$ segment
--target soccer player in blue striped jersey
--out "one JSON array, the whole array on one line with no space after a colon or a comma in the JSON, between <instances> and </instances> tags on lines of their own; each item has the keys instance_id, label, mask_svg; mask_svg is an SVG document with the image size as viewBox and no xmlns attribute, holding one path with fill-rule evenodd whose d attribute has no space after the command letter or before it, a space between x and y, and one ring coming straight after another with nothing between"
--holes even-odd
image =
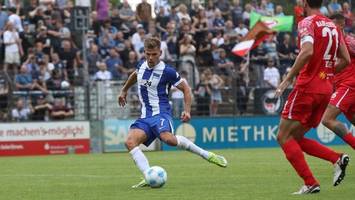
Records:
<instances>
[{"instance_id":1,"label":"soccer player in blue striped jersey","mask_svg":"<svg viewBox=\"0 0 355 200\"><path fill-rule=\"evenodd\" d=\"M160 45L160 40L156 38L152 37L146 39L144 43L144 50L145 60L141 62L137 65L136 71L131 74L124 85L118 98L118 102L121 107L125 106L128 89L136 83L138 84L138 93L141 105L141 116L131 126L125 144L139 170L143 173L150 168L149 163L147 159L139 147L140 143L149 146L157 137L163 142L171 146L175 146L187 150L200 156L210 162L222 167L227 167L227 160L222 156L207 151L199 147L183 136L173 134L171 110L168 97L170 88L173 85L179 89L184 93L184 110L181 115L181 119L184 123L190 120L191 100L191 90L187 83L181 79L179 75L174 68L166 64L159 58L161 54ZM144 179L132 188L148 186Z\"/></svg>"}]
</instances>

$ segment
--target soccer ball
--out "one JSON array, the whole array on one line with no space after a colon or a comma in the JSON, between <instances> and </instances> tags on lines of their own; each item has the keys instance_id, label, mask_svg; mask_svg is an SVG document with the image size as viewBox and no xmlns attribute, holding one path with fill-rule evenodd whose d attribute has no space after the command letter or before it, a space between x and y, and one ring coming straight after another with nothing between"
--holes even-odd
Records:
<instances>
[{"instance_id":1,"label":"soccer ball","mask_svg":"<svg viewBox=\"0 0 355 200\"><path fill-rule=\"evenodd\" d=\"M145 178L146 182L151 186L149 187L155 188L159 188L163 186L166 183L167 179L167 174L165 170L162 167L158 166L154 166L150 168L145 172Z\"/></svg>"}]
</instances>

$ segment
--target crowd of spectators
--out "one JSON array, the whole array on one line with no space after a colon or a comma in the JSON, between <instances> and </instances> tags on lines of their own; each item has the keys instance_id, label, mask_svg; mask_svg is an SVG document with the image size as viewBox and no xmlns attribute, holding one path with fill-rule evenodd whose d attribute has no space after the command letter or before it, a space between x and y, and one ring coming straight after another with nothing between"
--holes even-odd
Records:
<instances>
[{"instance_id":1,"label":"crowd of spectators","mask_svg":"<svg viewBox=\"0 0 355 200\"><path fill-rule=\"evenodd\" d=\"M97 1L91 5L90 16L90 27L86 34L87 41L83 47L81 33L72 28L75 3L70 0L5 0L0 5L1 62L2 70L0 78L0 120L24 121L29 119L36 120L63 119L74 117L71 89L75 86L84 84L84 66L86 62L90 81L125 80L143 56L144 39L151 36L160 37L162 53L161 59L177 68L192 87L197 105L196 115L218 115L218 104L231 99L223 99L222 91L236 86L238 108L242 114L246 109L245 103L248 99L249 88L268 87L274 89L290 68L298 52L296 31L273 35L251 52L249 57L239 57L232 54L232 49L248 32L251 11L264 15L272 16L295 15L295 24L303 18L302 0L290 1L295 6L292 13L284 13L283 5L278 5L269 0L253 0L248 3L241 0L207 0L203 3L198 0L192 0L190 4L177 3L173 5L167 0L156 0L153 6L144 0L135 8L131 7L128 0L123 0L119 5L114 5L108 0ZM355 20L349 1L324 1L322 13L329 16L340 11L346 18L346 32L354 32ZM16 101L8 101L9 91L17 95ZM83 54L83 48L88 53ZM206 101L211 103L206 105Z\"/></svg>"}]
</instances>

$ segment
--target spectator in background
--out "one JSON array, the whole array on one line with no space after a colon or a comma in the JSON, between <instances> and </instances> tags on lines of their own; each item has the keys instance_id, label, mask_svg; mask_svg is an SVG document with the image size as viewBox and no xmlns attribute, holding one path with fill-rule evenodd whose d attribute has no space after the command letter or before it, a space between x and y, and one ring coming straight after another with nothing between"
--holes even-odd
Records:
<instances>
[{"instance_id":1,"label":"spectator in background","mask_svg":"<svg viewBox=\"0 0 355 200\"><path fill-rule=\"evenodd\" d=\"M273 58L269 58L267 63L267 67L264 71L264 76L265 86L268 88L276 89L278 85L280 82L280 75L279 71L275 66L275 62Z\"/></svg>"},{"instance_id":2,"label":"spectator in background","mask_svg":"<svg viewBox=\"0 0 355 200\"><path fill-rule=\"evenodd\" d=\"M143 54L144 42L145 37L145 32L144 28L142 24L138 24L136 28L137 32L132 35L132 37L131 41L133 45L134 49L138 55L139 55ZM139 57L141 57L140 55Z\"/></svg>"},{"instance_id":3,"label":"spectator in background","mask_svg":"<svg viewBox=\"0 0 355 200\"><path fill-rule=\"evenodd\" d=\"M329 13L327 6L326 6L324 2L320 9L320 12L325 16L330 16Z\"/></svg>"},{"instance_id":4,"label":"spectator in background","mask_svg":"<svg viewBox=\"0 0 355 200\"><path fill-rule=\"evenodd\" d=\"M178 118L180 118L182 112L184 108L183 105L184 99L184 95L182 91L177 88L173 86L171 89L172 108L173 110L173 117ZM186 81L187 76L187 72L186 71L182 71L180 72L181 80L186 82L187 80Z\"/></svg>"},{"instance_id":5,"label":"spectator in background","mask_svg":"<svg viewBox=\"0 0 355 200\"><path fill-rule=\"evenodd\" d=\"M49 110L52 109L52 106L49 102L48 104L46 97L43 95L41 95L37 97L35 101L34 101L32 106L33 112L31 116L31 119L35 121L48 121L49 117Z\"/></svg>"},{"instance_id":6,"label":"spectator in background","mask_svg":"<svg viewBox=\"0 0 355 200\"><path fill-rule=\"evenodd\" d=\"M344 2L343 5L342 9L342 13L345 18L345 26L344 28L346 32L350 32L351 30L352 25L353 21L352 20L354 16L353 15L351 11L351 10L350 6L348 2Z\"/></svg>"},{"instance_id":7,"label":"spectator in background","mask_svg":"<svg viewBox=\"0 0 355 200\"><path fill-rule=\"evenodd\" d=\"M131 73L135 71L136 67L138 64L137 55L134 51L130 51L128 57L128 58L124 64L122 70L122 75L123 77L128 77ZM124 79L126 78L122 78Z\"/></svg>"},{"instance_id":8,"label":"spectator in background","mask_svg":"<svg viewBox=\"0 0 355 200\"><path fill-rule=\"evenodd\" d=\"M111 78L109 79L119 80L123 78L122 76L123 74L124 69L123 66L123 62L120 57L119 53L117 52L115 48L111 48L109 52L109 56L106 60L105 62L107 69L110 73L111 74ZM99 66L100 72L101 70Z\"/></svg>"},{"instance_id":9,"label":"spectator in background","mask_svg":"<svg viewBox=\"0 0 355 200\"><path fill-rule=\"evenodd\" d=\"M214 18L213 25L214 32L220 32L224 30L225 25L225 21L220 10L216 9L214 14Z\"/></svg>"},{"instance_id":10,"label":"spectator in background","mask_svg":"<svg viewBox=\"0 0 355 200\"><path fill-rule=\"evenodd\" d=\"M233 66L234 68L234 63L230 61L227 57L226 51L224 49L220 49L219 52L220 52L219 57L219 58L216 63L217 65L217 70L216 70L221 77L225 80L225 83L229 83L230 82L226 81L232 74L231 73Z\"/></svg>"},{"instance_id":11,"label":"spectator in background","mask_svg":"<svg viewBox=\"0 0 355 200\"><path fill-rule=\"evenodd\" d=\"M20 64L20 57L22 54L23 50L21 45L21 41L19 35L19 34L16 29L13 25L12 22L8 21L3 36L4 43L5 47L5 59L4 70L6 73L10 64L12 67L11 71L13 71L13 75L17 73L17 68Z\"/></svg>"},{"instance_id":12,"label":"spectator in background","mask_svg":"<svg viewBox=\"0 0 355 200\"><path fill-rule=\"evenodd\" d=\"M162 11L159 10L163 9L166 16L168 16L168 14L170 11L171 7L169 3L169 0L155 0L154 6L154 10L156 15Z\"/></svg>"},{"instance_id":13,"label":"spectator in background","mask_svg":"<svg viewBox=\"0 0 355 200\"><path fill-rule=\"evenodd\" d=\"M221 12L221 16L225 19L223 20L227 20L229 16L230 12L230 5L229 0L219 0L215 2L215 5L217 9Z\"/></svg>"},{"instance_id":14,"label":"spectator in background","mask_svg":"<svg viewBox=\"0 0 355 200\"><path fill-rule=\"evenodd\" d=\"M177 16L179 20L180 23L184 17L188 22L191 22L191 18L187 11L188 11L186 5L184 4L180 4L178 11Z\"/></svg>"},{"instance_id":15,"label":"spectator in background","mask_svg":"<svg viewBox=\"0 0 355 200\"><path fill-rule=\"evenodd\" d=\"M15 76L15 85L17 90L23 91L40 90L44 93L48 92L47 91L46 88L38 84L36 80L34 80L31 73L29 73L26 65L22 65L20 69L20 73Z\"/></svg>"},{"instance_id":16,"label":"spectator in background","mask_svg":"<svg viewBox=\"0 0 355 200\"><path fill-rule=\"evenodd\" d=\"M4 27L5 28L7 20L8 20L8 14L7 12L3 10L2 4L0 1L0 34L1 36L4 31L5 31Z\"/></svg>"},{"instance_id":17,"label":"spectator in background","mask_svg":"<svg viewBox=\"0 0 355 200\"><path fill-rule=\"evenodd\" d=\"M205 10L203 9L199 9L196 16L194 18L193 16L192 30L195 34L194 35L194 39L196 42L196 46L199 46L200 44L205 38L208 32L208 21L205 15Z\"/></svg>"},{"instance_id":18,"label":"spectator in background","mask_svg":"<svg viewBox=\"0 0 355 200\"><path fill-rule=\"evenodd\" d=\"M19 32L21 34L23 32L23 28L22 23L20 16L16 14L16 8L13 7L8 9L8 21L12 23L17 32Z\"/></svg>"},{"instance_id":19,"label":"spectator in background","mask_svg":"<svg viewBox=\"0 0 355 200\"><path fill-rule=\"evenodd\" d=\"M171 55L172 59L173 60L177 60L178 53L178 39L177 34L175 28L175 24L169 22L167 25L167 29L166 40L168 48L169 54Z\"/></svg>"},{"instance_id":20,"label":"spectator in background","mask_svg":"<svg viewBox=\"0 0 355 200\"><path fill-rule=\"evenodd\" d=\"M53 66L54 64L54 69L58 70L63 76L64 80L67 80L68 82L68 78L67 71L63 62L59 59L59 55L58 54L54 52L53 54L52 52L51 58ZM51 71L53 71L52 69ZM51 73L52 75L52 72Z\"/></svg>"},{"instance_id":21,"label":"spectator in background","mask_svg":"<svg viewBox=\"0 0 355 200\"><path fill-rule=\"evenodd\" d=\"M198 76L198 70L195 64L196 64L195 56L196 54L196 48L193 44L192 36L188 34L186 34L182 40L182 42L180 45L180 54L181 62L182 62L179 67L180 72L181 71L186 71L188 74L187 80L190 86L191 85L195 85L194 81L196 81L196 76Z\"/></svg>"},{"instance_id":22,"label":"spectator in background","mask_svg":"<svg viewBox=\"0 0 355 200\"><path fill-rule=\"evenodd\" d=\"M245 8L243 14L243 22L248 25L249 25L250 19L250 15L253 10L254 12L254 9L252 5L248 3L244 6ZM303 0L298 0L301 1Z\"/></svg>"},{"instance_id":23,"label":"spectator in background","mask_svg":"<svg viewBox=\"0 0 355 200\"><path fill-rule=\"evenodd\" d=\"M340 4L339 4L337 0L330 0L332 1L328 4L328 8L329 14L331 17L333 14L342 12L342 8Z\"/></svg>"},{"instance_id":24,"label":"spectator in background","mask_svg":"<svg viewBox=\"0 0 355 200\"><path fill-rule=\"evenodd\" d=\"M95 77L95 81L107 81L112 79L112 75L110 71L107 70L107 67L105 62L99 62L98 65L99 71L96 72Z\"/></svg>"},{"instance_id":25,"label":"spectator in background","mask_svg":"<svg viewBox=\"0 0 355 200\"><path fill-rule=\"evenodd\" d=\"M267 65L267 55L266 50L262 47L264 46L262 42L261 44L258 45L257 48L252 50L251 53L251 66L250 64L251 69L255 72L256 80L257 81L256 86L259 87L263 85L263 75L264 69L263 67Z\"/></svg>"},{"instance_id":26,"label":"spectator in background","mask_svg":"<svg viewBox=\"0 0 355 200\"><path fill-rule=\"evenodd\" d=\"M22 45L24 52L24 57L27 57L29 49L33 48L35 45L35 38L36 36L34 30L31 30L30 26L28 21L24 21L23 23L24 31L22 35L20 37L22 41Z\"/></svg>"},{"instance_id":27,"label":"spectator in background","mask_svg":"<svg viewBox=\"0 0 355 200\"><path fill-rule=\"evenodd\" d=\"M80 60L79 51L75 48L73 46L71 41L67 39L66 39L62 41L62 47L55 51L58 53L59 57L64 63L65 67L67 71L68 77L69 82L74 83L74 81L75 77L79 76L78 71L78 60Z\"/></svg>"},{"instance_id":28,"label":"spectator in background","mask_svg":"<svg viewBox=\"0 0 355 200\"><path fill-rule=\"evenodd\" d=\"M100 1L96 1L96 6L95 10L97 11L97 18L100 22L104 22L105 20L109 18L109 0L98 0Z\"/></svg>"},{"instance_id":29,"label":"spectator in background","mask_svg":"<svg viewBox=\"0 0 355 200\"><path fill-rule=\"evenodd\" d=\"M13 121L19 122L23 121L27 121L30 117L30 116L33 112L33 110L31 106L27 107L25 105L24 99L20 98L16 101L15 108L13 108L11 112L12 120Z\"/></svg>"},{"instance_id":30,"label":"spectator in background","mask_svg":"<svg viewBox=\"0 0 355 200\"><path fill-rule=\"evenodd\" d=\"M210 31L198 47L198 57L197 57L199 61L199 65L204 66L211 66L214 64L213 61L212 50L211 43L212 37L213 39L213 35Z\"/></svg>"},{"instance_id":31,"label":"spectator in background","mask_svg":"<svg viewBox=\"0 0 355 200\"><path fill-rule=\"evenodd\" d=\"M239 21L241 22L237 25L239 26L234 29L238 36L239 34L240 36L243 37L250 31L248 29L242 21Z\"/></svg>"},{"instance_id":32,"label":"spectator in background","mask_svg":"<svg viewBox=\"0 0 355 200\"><path fill-rule=\"evenodd\" d=\"M46 85L48 90L62 90L61 84L64 80L65 82L64 76L61 72L61 71L57 69L53 69L51 73L51 77L48 81L47 79Z\"/></svg>"},{"instance_id":33,"label":"spectator in background","mask_svg":"<svg viewBox=\"0 0 355 200\"><path fill-rule=\"evenodd\" d=\"M277 5L275 11L275 16L285 16L285 15L283 11L283 7L281 5Z\"/></svg>"},{"instance_id":34,"label":"spectator in background","mask_svg":"<svg viewBox=\"0 0 355 200\"><path fill-rule=\"evenodd\" d=\"M210 114L210 105L209 105L211 101L210 97L211 95L211 88L209 82L209 81L206 76L206 71L201 74L200 81L195 88L194 93L196 97L196 107L197 105L196 112L197 110L197 115L201 116L205 116Z\"/></svg>"},{"instance_id":35,"label":"spectator in background","mask_svg":"<svg viewBox=\"0 0 355 200\"><path fill-rule=\"evenodd\" d=\"M5 121L6 121L7 117L8 110L8 96L9 90L8 83L4 75L1 74L0 77L0 122Z\"/></svg>"},{"instance_id":36,"label":"spectator in background","mask_svg":"<svg viewBox=\"0 0 355 200\"><path fill-rule=\"evenodd\" d=\"M279 59L277 49L276 39L275 35L271 35L265 42L264 45L264 47L267 53L267 56L273 58L277 63L277 64L279 63Z\"/></svg>"},{"instance_id":37,"label":"spectator in background","mask_svg":"<svg viewBox=\"0 0 355 200\"><path fill-rule=\"evenodd\" d=\"M291 42L291 36L288 34L284 34L283 42L277 45L278 56L280 60L280 73L283 74L285 73L286 68L291 66L296 56L294 53L294 47Z\"/></svg>"},{"instance_id":38,"label":"spectator in background","mask_svg":"<svg viewBox=\"0 0 355 200\"><path fill-rule=\"evenodd\" d=\"M137 5L136 10L136 18L138 21L138 22L142 24L146 31L148 30L148 25L150 20L151 22L152 18L152 6L146 1L148 0L142 0L142 2Z\"/></svg>"},{"instance_id":39,"label":"spectator in background","mask_svg":"<svg viewBox=\"0 0 355 200\"><path fill-rule=\"evenodd\" d=\"M109 18L111 22L111 25L117 29L117 30L121 30L121 28L123 21L120 16L119 9L117 8L113 8L111 14L110 18Z\"/></svg>"},{"instance_id":40,"label":"spectator in background","mask_svg":"<svg viewBox=\"0 0 355 200\"><path fill-rule=\"evenodd\" d=\"M211 43L217 47L219 47L224 44L224 42L223 31L217 31L216 35L211 41Z\"/></svg>"},{"instance_id":41,"label":"spectator in background","mask_svg":"<svg viewBox=\"0 0 355 200\"><path fill-rule=\"evenodd\" d=\"M74 116L74 112L70 105L66 103L66 102L65 98L55 98L54 101L54 103L51 109L50 110L50 118L54 120L61 120L71 118Z\"/></svg>"},{"instance_id":42,"label":"spectator in background","mask_svg":"<svg viewBox=\"0 0 355 200\"><path fill-rule=\"evenodd\" d=\"M87 57L88 68L89 74L90 76L94 76L98 68L97 63L101 61L102 59L100 53L99 55L99 50L97 45L93 43L90 46L90 48Z\"/></svg>"},{"instance_id":43,"label":"spectator in background","mask_svg":"<svg viewBox=\"0 0 355 200\"><path fill-rule=\"evenodd\" d=\"M211 70L209 69L208 69L205 71L206 77L211 88L211 94L210 111L210 115L212 116L216 116L218 112L218 106L221 102L222 104L222 98L221 89L223 88L224 84L224 82L222 78L216 74L213 74Z\"/></svg>"},{"instance_id":44,"label":"spectator in background","mask_svg":"<svg viewBox=\"0 0 355 200\"><path fill-rule=\"evenodd\" d=\"M298 24L302 19L303 21L304 15L303 0L296 0L296 6L295 4L293 11L294 9L295 21L295 25L299 25Z\"/></svg>"},{"instance_id":45,"label":"spectator in background","mask_svg":"<svg viewBox=\"0 0 355 200\"><path fill-rule=\"evenodd\" d=\"M157 16L155 20L156 20L156 27L158 31L162 36L166 31L167 33L166 27L167 29L167 25L169 22L169 16L164 13L166 12L164 8L165 7L160 7L159 9L159 13L158 11Z\"/></svg>"},{"instance_id":46,"label":"spectator in background","mask_svg":"<svg viewBox=\"0 0 355 200\"><path fill-rule=\"evenodd\" d=\"M243 22L243 9L240 3L240 0L233 0L233 5L231 9L231 11L232 21L235 26L239 24L241 22Z\"/></svg>"},{"instance_id":47,"label":"spectator in background","mask_svg":"<svg viewBox=\"0 0 355 200\"><path fill-rule=\"evenodd\" d=\"M128 0L123 0L122 6L119 11L120 15L120 17L126 24L127 22L127 26L130 27L131 23L135 20L135 14L134 12L128 3Z\"/></svg>"}]
</instances>

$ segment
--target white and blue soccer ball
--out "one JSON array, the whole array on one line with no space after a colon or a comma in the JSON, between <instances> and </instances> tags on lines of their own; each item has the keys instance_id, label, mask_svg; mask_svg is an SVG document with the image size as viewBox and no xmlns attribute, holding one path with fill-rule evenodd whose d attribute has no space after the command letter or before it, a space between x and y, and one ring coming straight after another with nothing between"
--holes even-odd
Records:
<instances>
[{"instance_id":1,"label":"white and blue soccer ball","mask_svg":"<svg viewBox=\"0 0 355 200\"><path fill-rule=\"evenodd\" d=\"M159 188L163 186L166 183L167 179L167 174L165 170L162 167L158 166L152 166L154 167L150 167L145 173L145 178L146 182L151 186L149 187L155 188Z\"/></svg>"}]
</instances>

